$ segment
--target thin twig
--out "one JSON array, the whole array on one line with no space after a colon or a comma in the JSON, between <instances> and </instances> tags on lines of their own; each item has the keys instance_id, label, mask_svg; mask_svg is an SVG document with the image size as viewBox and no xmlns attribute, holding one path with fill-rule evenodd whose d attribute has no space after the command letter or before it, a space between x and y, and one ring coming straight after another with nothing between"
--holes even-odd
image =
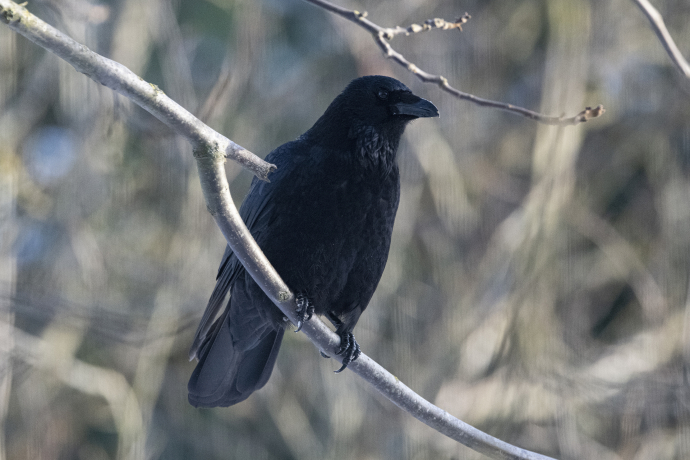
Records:
<instances>
[{"instance_id":1,"label":"thin twig","mask_svg":"<svg viewBox=\"0 0 690 460\"><path fill-rule=\"evenodd\" d=\"M202 123L152 85L144 81L120 64L102 57L32 15L23 7L9 0L0 0L0 20L17 32L62 58L84 74L133 100L187 138L193 145L203 191L208 208L236 256L266 294L292 322L296 324L294 296L265 257L249 233L232 201L223 166L223 156L217 143L223 139L230 145L236 145ZM394 403L424 423L451 438L494 459L535 460L549 460L546 456L527 451L497 439L474 428L428 402L363 353L349 368L368 382ZM340 340L321 320L313 318L301 329L318 348L339 360L343 359L335 354ZM257 161L250 157L251 164Z\"/></svg>"},{"instance_id":2,"label":"thin twig","mask_svg":"<svg viewBox=\"0 0 690 460\"><path fill-rule=\"evenodd\" d=\"M446 30L457 29L462 32L462 25L466 23L471 17L467 12L454 21L450 22L440 18L428 19L421 25L414 23L405 28L398 26L394 28L384 28L379 31L388 40L392 39L394 36L401 35L410 36L408 35L436 29L441 30ZM366 17L367 13L365 12L359 15L359 20L362 21Z\"/></svg>"},{"instance_id":3,"label":"thin twig","mask_svg":"<svg viewBox=\"0 0 690 460\"><path fill-rule=\"evenodd\" d=\"M657 36L666 50L671 59L678 69L686 78L690 79L690 65L679 50L665 25L662 15L651 4L648 0L633 0L638 6L649 20L652 27Z\"/></svg>"},{"instance_id":4,"label":"thin twig","mask_svg":"<svg viewBox=\"0 0 690 460\"><path fill-rule=\"evenodd\" d=\"M605 112L603 105L599 105L593 108L588 107L576 115L569 117L563 116L559 117L549 116L514 105L482 98L461 91L451 86L445 77L429 73L423 70L392 48L388 41L397 35L406 35L427 30L438 29L445 30L457 28L461 30L461 25L469 21L470 15L466 13L454 22L450 22L440 19L432 19L425 22L425 27L414 24L406 29L399 26L395 28L384 28L367 19L367 13L343 8L324 0L304 0L342 17L360 26L372 34L373 38L386 57L392 59L426 83L434 83L444 91L459 99L466 100L483 107L490 107L518 114L544 124L555 125L575 125L600 116Z\"/></svg>"}]
</instances>

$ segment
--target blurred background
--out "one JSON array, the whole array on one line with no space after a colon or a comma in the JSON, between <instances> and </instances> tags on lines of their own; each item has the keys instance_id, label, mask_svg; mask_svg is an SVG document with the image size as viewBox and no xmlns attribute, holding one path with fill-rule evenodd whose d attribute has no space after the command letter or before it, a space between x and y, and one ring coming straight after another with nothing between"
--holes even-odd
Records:
<instances>
[{"instance_id":1,"label":"blurred background","mask_svg":"<svg viewBox=\"0 0 690 460\"><path fill-rule=\"evenodd\" d=\"M379 288L355 332L364 351L417 392L459 418L510 443L563 459L690 459L690 83L679 75L636 4L628 0L454 0L339 0L341 7L369 11L369 18L385 27L472 14L463 31L435 31L394 39L391 44L422 69L445 76L460 90L555 115L574 115L586 106L605 105L605 116L575 127L548 127L511 114L456 100L385 59L364 29L299 0L126 0L114 1L54 0L29 2L30 11L97 52L126 65L228 137L260 156L307 130L350 80L366 73L394 76L439 107L442 118L416 122L407 130L399 152L403 191L389 261ZM187 404L186 384L193 367L186 353L210 292L225 244L204 203L190 146L150 115L2 25L0 34L0 459L478 459L483 457L431 430L397 408L348 371L334 376L337 362L323 359L302 334L287 334L271 381L248 400L231 408L198 410ZM685 57L690 56L690 1L654 0ZM226 169L238 206L253 176L230 162Z\"/></svg>"}]
</instances>

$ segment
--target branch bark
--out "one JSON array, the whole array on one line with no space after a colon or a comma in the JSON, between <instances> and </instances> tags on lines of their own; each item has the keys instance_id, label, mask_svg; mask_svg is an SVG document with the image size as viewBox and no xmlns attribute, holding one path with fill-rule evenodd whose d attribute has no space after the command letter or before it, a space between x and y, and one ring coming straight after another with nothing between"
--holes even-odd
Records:
<instances>
[{"instance_id":1,"label":"branch bark","mask_svg":"<svg viewBox=\"0 0 690 460\"><path fill-rule=\"evenodd\" d=\"M156 86L146 82L122 65L99 55L34 16L23 7L9 0L0 0L0 21L38 45L54 53L72 65L78 71L132 100L192 143L207 206L230 246L244 266L272 301L295 323L295 303L293 295L258 247L240 217L231 197L223 166L226 156L234 159L249 168L259 177L267 180L269 173L276 167L259 159L248 151L211 129L169 98ZM456 418L422 398L366 355L362 355L348 367L398 406L432 428L469 447L494 459L545 460L550 458L511 445L480 431ZM339 343L338 337L319 319L315 318L305 324L302 330L316 347L339 360L335 352Z\"/></svg>"},{"instance_id":2,"label":"branch bark","mask_svg":"<svg viewBox=\"0 0 690 460\"><path fill-rule=\"evenodd\" d=\"M342 17L356 24L371 33L376 44L382 51L385 57L392 59L412 73L425 83L433 83L446 92L459 99L466 100L482 107L490 107L518 114L541 123L551 125L575 125L603 115L606 111L601 104L596 107L587 107L573 117L562 117L549 116L524 108L510 104L486 99L461 91L451 86L446 77L429 73L421 69L398 52L390 45L389 40L398 35L408 35L426 30L437 29L461 29L461 25L468 21L470 16L466 13L454 22L449 22L438 18L425 21L424 26L414 24L405 29L399 26L392 28L384 28L367 19L367 13L354 10L349 10L333 4L325 0L304 0L310 3Z\"/></svg>"},{"instance_id":3,"label":"branch bark","mask_svg":"<svg viewBox=\"0 0 690 460\"><path fill-rule=\"evenodd\" d=\"M648 0L633 0L642 11L650 22L652 28L661 42L672 61L678 69L686 78L690 79L690 64L687 62L678 48L666 27L662 16Z\"/></svg>"}]
</instances>

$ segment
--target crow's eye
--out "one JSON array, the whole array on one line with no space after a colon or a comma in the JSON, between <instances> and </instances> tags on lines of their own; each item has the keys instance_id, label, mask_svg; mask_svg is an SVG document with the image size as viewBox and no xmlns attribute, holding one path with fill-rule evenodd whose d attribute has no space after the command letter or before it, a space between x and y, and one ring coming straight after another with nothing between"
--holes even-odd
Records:
<instances>
[{"instance_id":1,"label":"crow's eye","mask_svg":"<svg viewBox=\"0 0 690 460\"><path fill-rule=\"evenodd\" d=\"M379 89L377 95L379 99L383 100L387 99L389 94L387 90L383 89Z\"/></svg>"}]
</instances>

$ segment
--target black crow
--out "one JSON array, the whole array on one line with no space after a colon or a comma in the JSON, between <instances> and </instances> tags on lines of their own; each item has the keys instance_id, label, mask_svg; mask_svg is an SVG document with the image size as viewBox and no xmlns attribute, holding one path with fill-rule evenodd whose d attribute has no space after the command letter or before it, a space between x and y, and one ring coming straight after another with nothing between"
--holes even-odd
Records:
<instances>
[{"instance_id":1,"label":"black crow","mask_svg":"<svg viewBox=\"0 0 690 460\"><path fill-rule=\"evenodd\" d=\"M386 76L367 76L353 80L306 133L272 151L265 160L278 166L266 182L254 179L240 210L241 216L265 255L297 297L298 328L315 313L328 316L341 340L338 355L344 356L341 371L361 353L352 331L373 294L386 264L400 192L400 184L396 153L405 126L414 118L439 116L433 103L414 95L402 82ZM265 385L271 374L288 321L263 292L227 246L218 272L216 285L200 324L190 351L190 359L199 359L188 385L190 404L199 407L229 406L244 400L252 393ZM216 318L229 290L230 299L223 313Z\"/></svg>"}]
</instances>

